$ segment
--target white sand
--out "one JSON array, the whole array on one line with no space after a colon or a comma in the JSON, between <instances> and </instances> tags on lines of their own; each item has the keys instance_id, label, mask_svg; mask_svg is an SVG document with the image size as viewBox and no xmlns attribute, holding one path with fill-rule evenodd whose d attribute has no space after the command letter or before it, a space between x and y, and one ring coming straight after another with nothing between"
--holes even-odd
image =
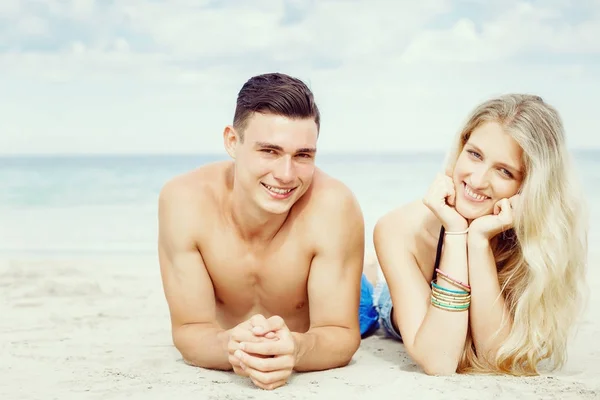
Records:
<instances>
[{"instance_id":1,"label":"white sand","mask_svg":"<svg viewBox=\"0 0 600 400\"><path fill-rule=\"evenodd\" d=\"M379 335L365 339L351 364L345 368L323 372L295 374L287 385L269 393L256 388L247 380L226 372L209 371L185 365L171 343L168 313L162 290L156 258L85 259L5 259L0 262L0 400L25 399L166 399L168 395L178 399L246 399L359 398L400 399L404 398L451 399L513 398L526 399L583 399L600 397L600 296L594 289L600 288L600 273L596 267L600 254L595 252L591 258L589 281L591 296L587 313L570 348L570 360L564 370L547 376L523 378L469 376L431 377L421 373L407 357L402 345Z\"/></svg>"}]
</instances>

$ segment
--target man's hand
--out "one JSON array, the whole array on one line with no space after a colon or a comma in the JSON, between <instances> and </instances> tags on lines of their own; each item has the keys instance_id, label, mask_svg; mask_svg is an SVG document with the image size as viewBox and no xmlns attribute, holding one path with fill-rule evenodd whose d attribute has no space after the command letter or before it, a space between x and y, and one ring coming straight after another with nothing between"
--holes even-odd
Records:
<instances>
[{"instance_id":1,"label":"man's hand","mask_svg":"<svg viewBox=\"0 0 600 400\"><path fill-rule=\"evenodd\" d=\"M297 353L296 343L291 333L282 318L278 316L274 316L263 322L256 321L257 323L252 329L256 338L260 338L264 335L269 337L274 336L272 340L252 340L239 342L239 349L234 352L234 357L239 360L239 365L246 375L250 377L255 385L263 389L272 390L285 384L290 376L296 363Z\"/></svg>"},{"instance_id":2,"label":"man's hand","mask_svg":"<svg viewBox=\"0 0 600 400\"><path fill-rule=\"evenodd\" d=\"M237 325L236 327L231 330L228 345L228 351L229 355L228 359L233 368L233 370L237 375L244 376L249 376L240 364L240 359L235 356L235 352L241 348L241 343L250 343L271 340L275 339L275 332L267 332L264 334L257 335L252 331L258 327L257 331L262 331L262 327L267 325L267 320L263 315L257 314L250 319Z\"/></svg>"}]
</instances>

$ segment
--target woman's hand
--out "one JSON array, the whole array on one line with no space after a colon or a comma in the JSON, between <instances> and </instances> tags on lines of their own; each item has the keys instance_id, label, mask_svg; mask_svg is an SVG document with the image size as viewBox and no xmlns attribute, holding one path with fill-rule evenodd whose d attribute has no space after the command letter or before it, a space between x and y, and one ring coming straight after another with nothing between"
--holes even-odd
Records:
<instances>
[{"instance_id":1,"label":"woman's hand","mask_svg":"<svg viewBox=\"0 0 600 400\"><path fill-rule=\"evenodd\" d=\"M480 238L490 241L489 240L498 234L513 227L514 221L514 210L516 207L519 200L519 194L517 194L508 199L505 198L500 200L494 205L493 214L482 216L472 221L469 227L469 236Z\"/></svg>"},{"instance_id":2,"label":"woman's hand","mask_svg":"<svg viewBox=\"0 0 600 400\"><path fill-rule=\"evenodd\" d=\"M463 231L467 229L468 225L467 220L454 209L456 196L454 185L452 178L446 175L439 174L432 184L423 200L423 202L437 217L447 231L452 232Z\"/></svg>"}]
</instances>

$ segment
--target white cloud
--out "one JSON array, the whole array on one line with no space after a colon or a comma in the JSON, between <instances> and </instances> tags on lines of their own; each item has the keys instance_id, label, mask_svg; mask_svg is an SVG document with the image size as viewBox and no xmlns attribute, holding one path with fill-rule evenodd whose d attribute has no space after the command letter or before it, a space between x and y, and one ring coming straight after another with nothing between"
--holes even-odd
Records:
<instances>
[{"instance_id":1,"label":"white cloud","mask_svg":"<svg viewBox=\"0 0 600 400\"><path fill-rule=\"evenodd\" d=\"M7 18L11 18L19 14L21 8L20 5L20 0L5 0L0 3L0 17Z\"/></svg>"},{"instance_id":2,"label":"white cloud","mask_svg":"<svg viewBox=\"0 0 600 400\"><path fill-rule=\"evenodd\" d=\"M90 152L221 151L222 126L231 121L236 93L250 75L277 70L303 78L314 90L323 113L323 133L319 143L325 151L389 150L443 148L476 102L506 91L536 92L556 104L565 120L573 146L600 145L599 123L593 118L600 88L599 46L600 4L595 0L573 4L561 0L542 3L429 0L419 2L369 1L230 1L224 2L184 0L173 1L139 0L120 2L42 0L2 2L0 15L13 23L0 32L0 45L8 43L0 57L0 102L4 113L0 119L0 152ZM15 34L15 25L25 30Z\"/></svg>"},{"instance_id":3,"label":"white cloud","mask_svg":"<svg viewBox=\"0 0 600 400\"><path fill-rule=\"evenodd\" d=\"M47 26L46 21L38 17L34 16L24 16L18 20L17 25L16 33L26 36L33 36L42 35L47 33Z\"/></svg>"},{"instance_id":4,"label":"white cloud","mask_svg":"<svg viewBox=\"0 0 600 400\"><path fill-rule=\"evenodd\" d=\"M477 23L469 18L461 18L449 29L430 30L421 33L412 42L404 56L405 60L411 62L439 61L444 62L488 62L504 60L531 52L537 54L561 54L565 56L572 54L600 54L600 41L594 38L600 37L600 16L597 8L591 10L590 20L575 24L563 18L563 10L566 4L551 6L550 2L539 6L534 6L530 3L514 1L505 3L505 7L492 19Z\"/></svg>"}]
</instances>

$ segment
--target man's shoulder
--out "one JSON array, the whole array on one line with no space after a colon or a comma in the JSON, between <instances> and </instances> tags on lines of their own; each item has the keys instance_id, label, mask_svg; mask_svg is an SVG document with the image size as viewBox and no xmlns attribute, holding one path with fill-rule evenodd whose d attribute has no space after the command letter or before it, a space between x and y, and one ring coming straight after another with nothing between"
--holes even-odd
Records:
<instances>
[{"instance_id":1,"label":"man's shoulder","mask_svg":"<svg viewBox=\"0 0 600 400\"><path fill-rule=\"evenodd\" d=\"M309 196L305 200L305 204L300 206L301 219L306 222L309 230L313 233L311 237L318 238L317 241L322 241L322 235L330 235L335 232L345 231L347 232L353 229L362 229L364 222L362 211L358 201L351 189L341 181L318 170L314 178Z\"/></svg>"},{"instance_id":2,"label":"man's shoulder","mask_svg":"<svg viewBox=\"0 0 600 400\"><path fill-rule=\"evenodd\" d=\"M196 204L199 202L204 202L218 194L221 188L225 186L227 172L231 165L231 162L214 162L174 176L167 181L160 190L159 200L163 203L179 207L188 204Z\"/></svg>"},{"instance_id":3,"label":"man's shoulder","mask_svg":"<svg viewBox=\"0 0 600 400\"><path fill-rule=\"evenodd\" d=\"M309 206L312 214L324 217L329 216L342 215L349 212L356 213L361 213L361 211L357 198L351 189L342 181L327 174L321 170L317 170L314 177L310 197L310 201Z\"/></svg>"}]
</instances>

